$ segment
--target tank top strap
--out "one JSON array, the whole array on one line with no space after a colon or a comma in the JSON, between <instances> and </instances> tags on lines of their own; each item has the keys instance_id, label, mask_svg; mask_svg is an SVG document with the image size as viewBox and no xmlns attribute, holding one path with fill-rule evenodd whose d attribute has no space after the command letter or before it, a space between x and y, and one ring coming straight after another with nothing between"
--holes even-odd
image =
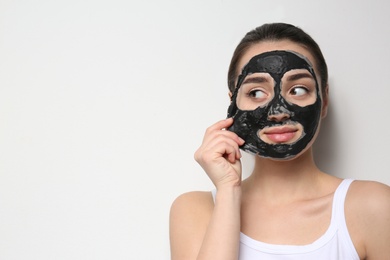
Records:
<instances>
[{"instance_id":1,"label":"tank top strap","mask_svg":"<svg viewBox=\"0 0 390 260\"><path fill-rule=\"evenodd\" d=\"M344 212L345 200L350 184L354 181L351 179L344 179L339 185L336 190L334 194L332 209L332 222L334 221L339 224L345 224L345 216Z\"/></svg>"},{"instance_id":2,"label":"tank top strap","mask_svg":"<svg viewBox=\"0 0 390 260\"><path fill-rule=\"evenodd\" d=\"M337 232L340 238L340 242L342 247L347 249L350 253L353 259L360 259L355 248L352 240L349 233L345 217L345 201L348 190L351 184L355 180L349 179L344 179L336 190L334 196L333 200L332 213L331 226L335 227L338 231Z\"/></svg>"}]
</instances>

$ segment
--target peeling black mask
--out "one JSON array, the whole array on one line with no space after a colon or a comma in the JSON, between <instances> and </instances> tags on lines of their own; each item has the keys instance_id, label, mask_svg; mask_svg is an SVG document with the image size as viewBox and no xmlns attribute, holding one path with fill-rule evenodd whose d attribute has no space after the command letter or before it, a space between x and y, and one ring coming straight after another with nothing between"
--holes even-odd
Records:
<instances>
[{"instance_id":1,"label":"peeling black mask","mask_svg":"<svg viewBox=\"0 0 390 260\"><path fill-rule=\"evenodd\" d=\"M245 140L245 144L240 148L245 151L264 157L279 159L289 159L294 157L306 148L315 135L321 118L321 108L322 104L318 82L313 67L305 57L299 54L289 51L271 51L254 56L245 66L238 78L236 87L231 99L231 103L228 109L228 117L233 117L234 123L228 130L232 131ZM254 73L267 73L274 79L274 94L273 99L266 104L253 110L241 110L237 105L237 97L239 89L247 76ZM282 78L286 72L298 69L303 69L308 71L314 78L316 91L316 101L312 104L303 107L287 101L281 94L281 90ZM260 139L257 132L266 127L282 126L286 124L301 124L303 131L299 139L292 143L281 143L273 144L267 143ZM269 119L269 115L281 113L287 114L289 118L278 122Z\"/></svg>"}]
</instances>

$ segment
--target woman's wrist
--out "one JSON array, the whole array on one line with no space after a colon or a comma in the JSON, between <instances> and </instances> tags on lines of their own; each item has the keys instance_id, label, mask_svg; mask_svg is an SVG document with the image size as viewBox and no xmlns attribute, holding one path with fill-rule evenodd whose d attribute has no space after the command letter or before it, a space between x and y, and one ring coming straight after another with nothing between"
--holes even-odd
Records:
<instances>
[{"instance_id":1,"label":"woman's wrist","mask_svg":"<svg viewBox=\"0 0 390 260\"><path fill-rule=\"evenodd\" d=\"M237 202L241 203L241 197L242 193L241 186L229 186L225 187L221 187L217 188L216 196L215 200L215 204L217 204L224 201L226 202L229 201L233 202Z\"/></svg>"}]
</instances>

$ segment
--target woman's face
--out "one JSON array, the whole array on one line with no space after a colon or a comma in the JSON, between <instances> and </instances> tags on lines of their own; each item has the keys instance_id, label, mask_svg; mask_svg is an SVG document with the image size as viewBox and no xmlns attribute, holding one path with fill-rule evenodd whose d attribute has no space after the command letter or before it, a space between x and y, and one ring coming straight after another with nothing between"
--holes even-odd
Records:
<instances>
[{"instance_id":1,"label":"woman's face","mask_svg":"<svg viewBox=\"0 0 390 260\"><path fill-rule=\"evenodd\" d=\"M278 41L276 42L264 42L251 46L238 63L240 69L236 90L232 95L232 103L229 109L229 115L235 119L233 125L229 130L235 132L246 141L243 149L261 156L279 159L290 159L303 152L311 143L318 131L321 115L322 103L319 74L314 66L314 58L305 48L290 41Z\"/></svg>"}]
</instances>

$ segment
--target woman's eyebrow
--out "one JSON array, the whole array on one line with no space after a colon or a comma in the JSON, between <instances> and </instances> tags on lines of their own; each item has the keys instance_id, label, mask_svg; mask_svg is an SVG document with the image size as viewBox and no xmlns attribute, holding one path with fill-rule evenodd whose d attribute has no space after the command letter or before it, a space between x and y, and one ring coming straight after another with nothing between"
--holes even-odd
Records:
<instances>
[{"instance_id":1,"label":"woman's eyebrow","mask_svg":"<svg viewBox=\"0 0 390 260\"><path fill-rule=\"evenodd\" d=\"M254 76L256 77L245 78L245 79L242 84L256 83L260 83L269 82L269 79L267 77L259 76Z\"/></svg>"},{"instance_id":2,"label":"woman's eyebrow","mask_svg":"<svg viewBox=\"0 0 390 260\"><path fill-rule=\"evenodd\" d=\"M310 73L302 72L303 73L298 73L287 76L287 79L285 80L289 81L300 80L298 79L307 78L314 79L314 78Z\"/></svg>"}]
</instances>

